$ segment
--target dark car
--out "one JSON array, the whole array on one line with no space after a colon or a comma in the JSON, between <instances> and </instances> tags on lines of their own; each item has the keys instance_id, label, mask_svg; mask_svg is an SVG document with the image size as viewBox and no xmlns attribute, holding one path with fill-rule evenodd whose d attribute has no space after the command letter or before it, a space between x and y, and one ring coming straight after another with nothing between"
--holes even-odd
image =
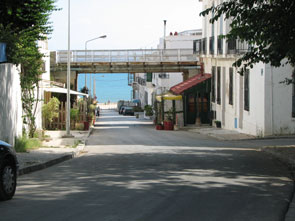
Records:
<instances>
[{"instance_id":1,"label":"dark car","mask_svg":"<svg viewBox=\"0 0 295 221\"><path fill-rule=\"evenodd\" d=\"M17 178L18 162L16 156L16 154L12 146L0 140L0 200L2 201L11 199L14 196L16 188Z\"/></svg>"},{"instance_id":2,"label":"dark car","mask_svg":"<svg viewBox=\"0 0 295 221\"><path fill-rule=\"evenodd\" d=\"M134 112L133 107L125 107L123 111L123 114L124 116L129 115L134 116Z\"/></svg>"}]
</instances>

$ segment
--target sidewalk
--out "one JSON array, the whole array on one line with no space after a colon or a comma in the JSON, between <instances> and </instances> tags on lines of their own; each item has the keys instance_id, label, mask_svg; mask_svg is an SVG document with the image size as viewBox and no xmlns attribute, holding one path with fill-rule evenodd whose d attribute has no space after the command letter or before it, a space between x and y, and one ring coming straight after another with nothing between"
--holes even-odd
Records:
<instances>
[{"instance_id":1,"label":"sidewalk","mask_svg":"<svg viewBox=\"0 0 295 221\"><path fill-rule=\"evenodd\" d=\"M196 126L192 125L190 126L185 126L187 127L180 128L180 130L191 131L189 132L194 132L211 137L212 137L219 140L237 140L254 139L257 137L246 134L240 133L236 131L222 129L209 126Z\"/></svg>"},{"instance_id":2,"label":"sidewalk","mask_svg":"<svg viewBox=\"0 0 295 221\"><path fill-rule=\"evenodd\" d=\"M43 142L43 147L35 150L31 150L26 153L17 153L17 157L19 162L19 175L27 174L28 173L43 169L56 164L73 158L79 155L84 149L86 140L91 133L91 129L88 131L70 131L74 138L61 138L67 133L64 131L46 131L45 134L50 136L50 140Z\"/></svg>"}]
</instances>

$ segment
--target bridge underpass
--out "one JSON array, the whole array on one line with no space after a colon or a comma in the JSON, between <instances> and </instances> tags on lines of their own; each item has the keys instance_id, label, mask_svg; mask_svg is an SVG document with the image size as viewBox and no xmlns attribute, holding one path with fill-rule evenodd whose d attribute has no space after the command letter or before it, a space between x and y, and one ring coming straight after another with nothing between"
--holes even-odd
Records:
<instances>
[{"instance_id":1,"label":"bridge underpass","mask_svg":"<svg viewBox=\"0 0 295 221\"><path fill-rule=\"evenodd\" d=\"M78 74L101 73L147 73L152 72L156 73L167 72L171 73L174 72L182 72L186 77L190 71L197 71L200 67L199 56L193 53L193 49L141 49L139 50L76 50L70 51L71 71L71 85L73 85L72 89L77 90L78 82ZM66 84L67 66L68 53L65 49L60 51L53 51L50 55L50 71L53 80Z\"/></svg>"}]
</instances>

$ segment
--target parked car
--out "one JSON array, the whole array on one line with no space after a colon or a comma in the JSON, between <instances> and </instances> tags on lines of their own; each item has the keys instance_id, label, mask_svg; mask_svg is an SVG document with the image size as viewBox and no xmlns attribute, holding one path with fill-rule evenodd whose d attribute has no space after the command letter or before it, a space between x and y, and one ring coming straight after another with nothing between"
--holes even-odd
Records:
<instances>
[{"instance_id":1,"label":"parked car","mask_svg":"<svg viewBox=\"0 0 295 221\"><path fill-rule=\"evenodd\" d=\"M123 111L123 114L124 116L129 115L134 116L134 112L133 107L125 107Z\"/></svg>"},{"instance_id":2,"label":"parked car","mask_svg":"<svg viewBox=\"0 0 295 221\"><path fill-rule=\"evenodd\" d=\"M17 159L16 154L12 146L0 140L0 200L2 201L11 199L14 196L16 188L17 180L18 163Z\"/></svg>"}]
</instances>

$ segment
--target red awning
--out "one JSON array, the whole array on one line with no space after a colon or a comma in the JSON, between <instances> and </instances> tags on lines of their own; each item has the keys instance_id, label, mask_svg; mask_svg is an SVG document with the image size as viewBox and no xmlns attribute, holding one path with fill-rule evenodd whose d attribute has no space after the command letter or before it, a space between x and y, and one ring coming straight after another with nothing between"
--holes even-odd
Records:
<instances>
[{"instance_id":1,"label":"red awning","mask_svg":"<svg viewBox=\"0 0 295 221\"><path fill-rule=\"evenodd\" d=\"M182 93L188 89L206 80L211 78L211 74L199 74L192 77L187 80L180 83L172 87L171 87L170 91L177 95L181 94Z\"/></svg>"}]
</instances>

